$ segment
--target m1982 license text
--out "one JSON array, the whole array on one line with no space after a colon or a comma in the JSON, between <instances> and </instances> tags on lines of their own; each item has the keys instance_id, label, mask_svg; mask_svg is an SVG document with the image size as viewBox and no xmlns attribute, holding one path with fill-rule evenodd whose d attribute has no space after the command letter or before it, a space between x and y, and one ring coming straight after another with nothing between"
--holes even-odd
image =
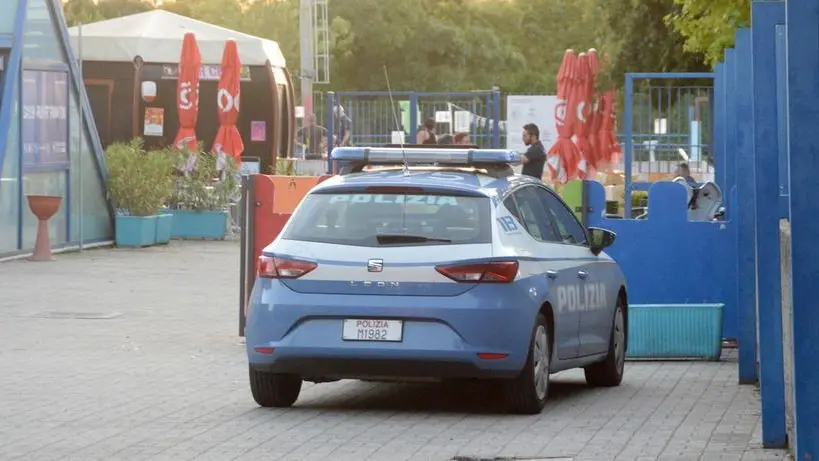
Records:
<instances>
[{"instance_id":1,"label":"m1982 license text","mask_svg":"<svg viewBox=\"0 0 819 461\"><path fill-rule=\"evenodd\" d=\"M343 323L342 339L352 341L378 341L397 342L402 341L403 327L403 322L399 320L375 319L345 319Z\"/></svg>"}]
</instances>

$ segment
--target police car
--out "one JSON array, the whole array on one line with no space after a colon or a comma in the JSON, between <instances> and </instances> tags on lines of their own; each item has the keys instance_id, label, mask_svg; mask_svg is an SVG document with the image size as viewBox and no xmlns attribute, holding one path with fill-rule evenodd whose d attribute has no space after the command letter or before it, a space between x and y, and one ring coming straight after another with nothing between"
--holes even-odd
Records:
<instances>
[{"instance_id":1,"label":"police car","mask_svg":"<svg viewBox=\"0 0 819 461\"><path fill-rule=\"evenodd\" d=\"M326 382L346 378L372 380L420 378L441 380L480 379L499 385L511 411L531 414L541 412L547 398L550 374L572 368L584 367L586 380L593 386L618 386L622 380L627 337L627 294L625 278L615 262L602 251L616 239L612 232L596 228L584 229L564 202L540 180L513 174L510 165L520 162L518 153L502 150L417 147L335 148L331 158L346 165L341 173L321 183L307 194L275 241L262 250L245 330L252 396L262 407L288 407L297 400L303 381Z\"/></svg>"}]
</instances>

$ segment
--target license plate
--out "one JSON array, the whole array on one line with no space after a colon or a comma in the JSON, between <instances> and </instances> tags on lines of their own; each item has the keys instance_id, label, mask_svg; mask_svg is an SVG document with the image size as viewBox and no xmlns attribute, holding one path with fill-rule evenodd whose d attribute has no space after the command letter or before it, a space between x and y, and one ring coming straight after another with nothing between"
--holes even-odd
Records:
<instances>
[{"instance_id":1,"label":"license plate","mask_svg":"<svg viewBox=\"0 0 819 461\"><path fill-rule=\"evenodd\" d=\"M345 319L343 322L342 339L352 341L375 341L398 342L402 341L403 329L403 322L398 320L370 319Z\"/></svg>"}]
</instances>

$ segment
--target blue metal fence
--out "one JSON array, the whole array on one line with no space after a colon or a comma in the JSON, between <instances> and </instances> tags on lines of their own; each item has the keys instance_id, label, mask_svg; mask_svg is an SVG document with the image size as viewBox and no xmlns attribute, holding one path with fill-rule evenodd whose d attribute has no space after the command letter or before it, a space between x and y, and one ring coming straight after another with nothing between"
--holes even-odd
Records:
<instances>
[{"instance_id":1,"label":"blue metal fence","mask_svg":"<svg viewBox=\"0 0 819 461\"><path fill-rule=\"evenodd\" d=\"M625 81L622 142L624 154L623 165L626 194L624 216L631 216L631 192L635 190L648 190L651 173L672 173L678 164L684 162L689 163L692 173L700 176L698 180L713 180L714 169L713 120L713 73L627 73ZM633 175L644 176L644 180L634 184L632 180ZM681 80L687 84L680 85Z\"/></svg>"},{"instance_id":2,"label":"blue metal fence","mask_svg":"<svg viewBox=\"0 0 819 461\"><path fill-rule=\"evenodd\" d=\"M392 142L394 132L404 132L403 142L414 143L419 128L427 118L436 119L436 133L441 136L458 132L467 132L472 142L483 147L500 147L502 138L500 90L495 89L485 91L434 93L396 91L391 93L383 91L353 91L318 94L314 96L314 106L321 124L331 132L338 132L338 121L333 115L333 107L342 107L352 126L350 144L361 146L381 145Z\"/></svg>"}]
</instances>

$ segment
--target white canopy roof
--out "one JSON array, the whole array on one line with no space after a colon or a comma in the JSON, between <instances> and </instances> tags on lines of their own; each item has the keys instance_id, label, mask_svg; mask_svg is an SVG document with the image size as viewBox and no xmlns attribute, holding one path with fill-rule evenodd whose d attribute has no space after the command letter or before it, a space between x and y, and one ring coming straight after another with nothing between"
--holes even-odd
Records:
<instances>
[{"instance_id":1,"label":"white canopy roof","mask_svg":"<svg viewBox=\"0 0 819 461\"><path fill-rule=\"evenodd\" d=\"M256 66L264 65L268 59L275 67L285 67L285 59L277 43L271 40L264 39L192 19L160 9L155 9L148 12L82 25L82 60L87 61L120 62L132 62L136 56L141 56L145 63L178 63L180 57L183 38L186 32L193 32L197 40L203 64L220 64L226 39L232 39L237 42L240 59L243 65ZM79 55L78 41L79 27L68 28L74 54Z\"/></svg>"}]
</instances>

